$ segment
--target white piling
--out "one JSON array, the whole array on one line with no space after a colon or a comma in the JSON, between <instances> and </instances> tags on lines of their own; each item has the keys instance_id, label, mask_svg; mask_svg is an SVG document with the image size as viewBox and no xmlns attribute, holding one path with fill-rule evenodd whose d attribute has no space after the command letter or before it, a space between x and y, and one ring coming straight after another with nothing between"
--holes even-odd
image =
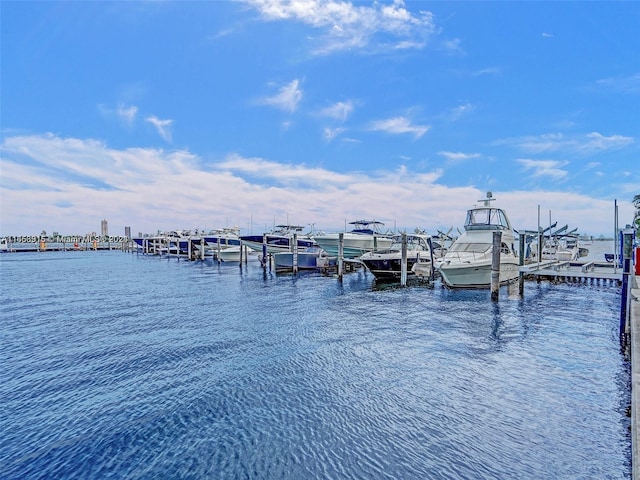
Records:
<instances>
[{"instance_id":1,"label":"white piling","mask_svg":"<svg viewBox=\"0 0 640 480\"><path fill-rule=\"evenodd\" d=\"M294 232L293 235L291 249L292 247L292 266L293 274L297 274L298 272L298 251L297 236L297 232Z\"/></svg>"},{"instance_id":2,"label":"white piling","mask_svg":"<svg viewBox=\"0 0 640 480\"><path fill-rule=\"evenodd\" d=\"M500 260L501 240L502 232L498 231L493 232L492 264L491 265L491 300L498 300L499 295L500 277Z\"/></svg>"},{"instance_id":3,"label":"white piling","mask_svg":"<svg viewBox=\"0 0 640 480\"><path fill-rule=\"evenodd\" d=\"M339 235L338 252L337 266L338 272L338 278L342 283L343 277L343 266L344 258L343 260L344 252L344 233L340 231Z\"/></svg>"},{"instance_id":4,"label":"white piling","mask_svg":"<svg viewBox=\"0 0 640 480\"><path fill-rule=\"evenodd\" d=\"M407 237L406 233L402 233L401 240L402 244L401 251L401 277L400 281L402 286L406 286L407 280Z\"/></svg>"}]
</instances>

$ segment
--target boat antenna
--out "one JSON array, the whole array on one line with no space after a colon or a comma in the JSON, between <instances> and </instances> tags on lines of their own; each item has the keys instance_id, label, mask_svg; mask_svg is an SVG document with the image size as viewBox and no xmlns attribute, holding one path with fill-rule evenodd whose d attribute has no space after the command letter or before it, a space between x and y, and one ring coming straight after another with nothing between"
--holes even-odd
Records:
<instances>
[{"instance_id":1,"label":"boat antenna","mask_svg":"<svg viewBox=\"0 0 640 480\"><path fill-rule=\"evenodd\" d=\"M490 202L495 200L491 191L487 191L485 199L479 200L479 202L483 202L485 207L489 207L490 206Z\"/></svg>"}]
</instances>

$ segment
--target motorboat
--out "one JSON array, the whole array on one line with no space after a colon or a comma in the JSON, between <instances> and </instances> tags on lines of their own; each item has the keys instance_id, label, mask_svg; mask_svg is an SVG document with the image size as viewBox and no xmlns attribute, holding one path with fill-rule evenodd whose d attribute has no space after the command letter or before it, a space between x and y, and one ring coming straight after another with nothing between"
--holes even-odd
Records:
<instances>
[{"instance_id":1,"label":"motorboat","mask_svg":"<svg viewBox=\"0 0 640 480\"><path fill-rule=\"evenodd\" d=\"M202 236L209 247L215 250L218 246L222 249L232 246L240 246L241 242L239 234L241 229L238 226L230 228L223 228L212 230L207 233L202 234Z\"/></svg>"},{"instance_id":2,"label":"motorboat","mask_svg":"<svg viewBox=\"0 0 640 480\"><path fill-rule=\"evenodd\" d=\"M385 224L381 222L372 220L358 220L348 223L353 226L351 231L343 233L343 258L350 259L357 258L368 252L372 251L389 249L393 241L392 236L381 232L380 228ZM335 257L339 256L340 233L329 233L327 234L314 236L314 239L321 248L331 257Z\"/></svg>"},{"instance_id":3,"label":"motorboat","mask_svg":"<svg viewBox=\"0 0 640 480\"><path fill-rule=\"evenodd\" d=\"M420 276L430 276L433 264L433 252L440 247L439 243L434 245L431 236L423 233L408 233L394 236L392 245L387 249L368 252L361 256L360 260L377 279L395 280L401 278L403 249L406 244L406 269L407 275L413 275L419 272Z\"/></svg>"},{"instance_id":4,"label":"motorboat","mask_svg":"<svg viewBox=\"0 0 640 480\"><path fill-rule=\"evenodd\" d=\"M455 288L476 288L489 287L491 282L493 247L493 232L501 232L500 261L500 269L499 280L502 285L518 278L519 270L519 260L515 250L513 229L506 213L503 209L491 206L491 202L495 200L491 192L487 192L487 198L479 201L483 204L472 208L467 211L464 231L451 246L440 263L436 266L445 285Z\"/></svg>"},{"instance_id":5,"label":"motorboat","mask_svg":"<svg viewBox=\"0 0 640 480\"><path fill-rule=\"evenodd\" d=\"M262 253L263 244L266 244L267 254L274 254L280 252L290 252L292 248L292 241L295 233L297 246L301 250L312 247L316 247L317 245L313 237L309 234L302 234L304 227L293 225L276 225L272 231L263 235L255 235L241 236L240 239L243 245L247 245L252 249Z\"/></svg>"},{"instance_id":6,"label":"motorboat","mask_svg":"<svg viewBox=\"0 0 640 480\"><path fill-rule=\"evenodd\" d=\"M289 270L293 269L295 260L297 263L297 268L303 270L316 269L319 257L326 255L320 247L317 246L300 249L296 252L278 252L273 255L274 265L276 270Z\"/></svg>"}]
</instances>

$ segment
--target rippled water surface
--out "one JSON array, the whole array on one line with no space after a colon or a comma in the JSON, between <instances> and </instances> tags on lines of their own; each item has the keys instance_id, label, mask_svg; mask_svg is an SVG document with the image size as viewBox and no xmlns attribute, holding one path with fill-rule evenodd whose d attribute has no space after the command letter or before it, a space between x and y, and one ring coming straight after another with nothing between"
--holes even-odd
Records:
<instances>
[{"instance_id":1,"label":"rippled water surface","mask_svg":"<svg viewBox=\"0 0 640 480\"><path fill-rule=\"evenodd\" d=\"M491 303L488 291L452 291L439 285L381 289L370 274L361 271L345 275L343 282L321 274L284 275L262 270L257 263L242 267L112 252L51 252L1 255L0 370L0 478L164 478L491 479L627 479L630 475L629 367L620 351L618 336L620 289L610 284L557 284L526 282L524 299L503 287L499 303Z\"/></svg>"}]
</instances>

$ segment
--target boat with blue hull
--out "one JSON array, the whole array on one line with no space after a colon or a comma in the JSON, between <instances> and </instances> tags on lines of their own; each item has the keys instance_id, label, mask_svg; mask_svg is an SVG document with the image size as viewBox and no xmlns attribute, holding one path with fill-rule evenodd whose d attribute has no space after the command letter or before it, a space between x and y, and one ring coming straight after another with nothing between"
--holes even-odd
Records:
<instances>
[{"instance_id":1,"label":"boat with blue hull","mask_svg":"<svg viewBox=\"0 0 640 480\"><path fill-rule=\"evenodd\" d=\"M289 252L292 248L292 243L295 233L297 246L301 250L318 246L311 234L303 234L304 227L295 225L282 225L278 225L270 232L263 235L255 235L241 236L240 239L243 244L261 253L266 236L266 244L267 254L273 254L281 252Z\"/></svg>"}]
</instances>

